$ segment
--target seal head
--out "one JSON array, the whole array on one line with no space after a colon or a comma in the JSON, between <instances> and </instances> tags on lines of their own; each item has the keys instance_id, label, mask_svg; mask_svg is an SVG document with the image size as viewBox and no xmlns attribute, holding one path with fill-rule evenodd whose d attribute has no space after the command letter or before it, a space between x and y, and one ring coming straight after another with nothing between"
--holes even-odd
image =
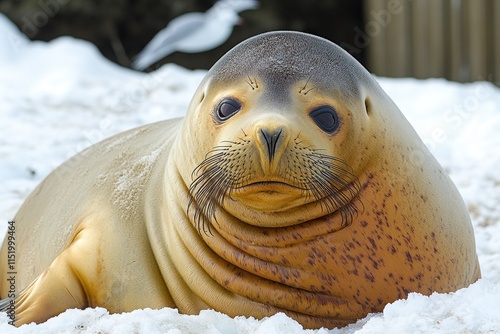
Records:
<instances>
[{"instance_id":1,"label":"seal head","mask_svg":"<svg viewBox=\"0 0 500 334\"><path fill-rule=\"evenodd\" d=\"M355 150L354 136L369 136L368 101L364 93L366 89L359 83L372 81L371 76L340 49L328 41L305 34L280 32L261 35L242 43L219 60L209 72L194 97L183 130L183 144L195 147L182 161L191 160L190 168L186 168L183 178L190 187L196 209L196 221L206 230L215 219L216 207L220 205L232 215L252 225L264 227L283 227L297 224L337 211L341 218L340 225L347 226L353 217L362 207L362 203L356 203L360 186L359 179L352 171L360 169L369 158L363 150ZM209 128L199 135L198 124L206 124ZM213 144L209 151L196 149L209 143Z\"/></svg>"}]
</instances>

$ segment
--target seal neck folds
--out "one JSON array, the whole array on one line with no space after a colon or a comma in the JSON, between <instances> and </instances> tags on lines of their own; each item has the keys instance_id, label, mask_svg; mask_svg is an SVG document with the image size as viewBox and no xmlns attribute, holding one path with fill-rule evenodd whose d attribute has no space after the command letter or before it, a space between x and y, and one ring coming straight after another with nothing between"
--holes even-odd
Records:
<instances>
[{"instance_id":1,"label":"seal neck folds","mask_svg":"<svg viewBox=\"0 0 500 334\"><path fill-rule=\"evenodd\" d=\"M277 218L280 222L290 218L295 220L279 227L263 227L245 222L251 218L251 212L244 217L231 213L227 207L236 211L244 204L238 204L238 200L232 198L238 189L222 196L223 203L213 202L214 217L205 217L211 227L200 228L200 215L207 212L195 207L197 198L192 195L193 186L174 187L167 185L166 190L176 192L175 198L180 201L179 208L185 210L187 221L172 220L172 231L181 237L166 241L170 247L179 247L189 250L189 259L184 259L180 265L198 271L196 276L191 273L183 279L205 307L210 307L233 316L244 314L260 317L269 316L278 312L284 312L306 325L314 327L323 326L331 321L331 326L342 326L353 320L348 318L348 306L332 283L335 279L328 265L323 266L308 258L321 256L323 246L329 245L322 239L343 228L346 221L340 208L336 208L330 213L325 213L328 208L333 208L331 200L324 198L317 200L311 194L301 205L291 206L276 212L266 212L264 217L259 218L264 221ZM190 284L190 277L203 275L211 276L212 281L210 291L220 291L216 293L197 293L196 283ZM258 190L260 186L267 190L269 197L280 187L290 187L275 181L248 186L256 188L248 193ZM355 197L356 193L351 184L343 189L340 196ZM227 298L224 304L227 308L215 307L211 295L216 295L216 299ZM306 218L307 213L316 212L318 217L312 220ZM180 171L176 167L175 173L182 179ZM182 305L176 304L178 308L183 311ZM304 195L305 190L297 190ZM312 256L311 249L317 254ZM183 300L174 296L174 300Z\"/></svg>"}]
</instances>

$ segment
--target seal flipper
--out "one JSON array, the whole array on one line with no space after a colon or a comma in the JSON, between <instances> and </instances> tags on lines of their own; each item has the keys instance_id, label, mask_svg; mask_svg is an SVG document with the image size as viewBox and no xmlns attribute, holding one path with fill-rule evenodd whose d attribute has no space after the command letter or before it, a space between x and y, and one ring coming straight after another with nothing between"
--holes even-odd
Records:
<instances>
[{"instance_id":1,"label":"seal flipper","mask_svg":"<svg viewBox=\"0 0 500 334\"><path fill-rule=\"evenodd\" d=\"M19 293L15 298L5 298L0 301L0 311L7 312L11 320L10 323L18 326L33 322L40 323L71 308L85 308L88 304L87 298L82 284L81 284L78 273L72 269L70 264L66 261L68 248L56 258L49 267L26 288Z\"/></svg>"}]
</instances>

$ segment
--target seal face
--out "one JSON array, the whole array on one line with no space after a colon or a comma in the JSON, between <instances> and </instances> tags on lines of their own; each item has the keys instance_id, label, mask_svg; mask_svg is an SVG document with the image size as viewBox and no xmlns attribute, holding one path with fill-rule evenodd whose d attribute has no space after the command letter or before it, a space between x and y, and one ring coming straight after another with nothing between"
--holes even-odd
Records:
<instances>
[{"instance_id":1,"label":"seal face","mask_svg":"<svg viewBox=\"0 0 500 334\"><path fill-rule=\"evenodd\" d=\"M28 198L16 216L20 254L16 324L44 321L68 308L105 307L113 313L148 307L175 307L187 314L210 308L233 316L244 315L260 318L283 311L308 328L339 327L382 309L386 304L416 291L425 294L453 291L469 285L480 277L473 232L467 211L455 187L400 112L367 71L337 45L312 35L294 32L273 32L254 37L233 48L211 68L194 95L185 118L152 124L116 136L93 146L55 170ZM3 271L0 283L6 282L6 243L0 258ZM2 298L8 297L9 286L1 285ZM2 302L7 310L9 298Z\"/></svg>"},{"instance_id":2,"label":"seal face","mask_svg":"<svg viewBox=\"0 0 500 334\"><path fill-rule=\"evenodd\" d=\"M221 59L212 69L197 93L190 110L196 110L188 117L183 133L193 133L198 129L189 127L196 123L213 124L214 130L202 137L205 146L209 141L213 145L210 151L201 151L196 163L186 170L195 173L183 175L185 183L190 185L195 218L202 231L210 227L209 221L214 220L219 204L230 213L248 224L263 227L280 227L295 225L336 211L342 218L341 225L347 226L362 203L356 203L360 185L351 165L358 160L349 147L346 135L351 128L359 127L368 121L366 112L354 116L347 107L339 101L335 86L343 86L349 95L360 94L355 76L341 83L331 78L339 77L342 59L329 42L316 38L307 39L300 38L290 39L288 34L269 34L265 40L258 38L247 41ZM183 138L186 145L194 139ZM308 213L300 215L307 207ZM363 100L359 107L365 108Z\"/></svg>"}]
</instances>

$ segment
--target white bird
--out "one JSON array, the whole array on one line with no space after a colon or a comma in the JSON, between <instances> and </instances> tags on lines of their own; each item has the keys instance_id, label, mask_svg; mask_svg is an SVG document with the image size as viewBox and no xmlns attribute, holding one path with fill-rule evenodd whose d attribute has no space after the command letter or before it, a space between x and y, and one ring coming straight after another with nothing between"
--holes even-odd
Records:
<instances>
[{"instance_id":1,"label":"white bird","mask_svg":"<svg viewBox=\"0 0 500 334\"><path fill-rule=\"evenodd\" d=\"M234 26L239 22L240 18L238 13L243 11L258 8L258 0L219 0L208 10L204 13L188 13L175 18L163 29L156 34L153 38L136 57L132 65L135 69L142 70L172 53L178 51L189 53L194 53L206 51L214 48L225 42L231 34Z\"/></svg>"}]
</instances>

